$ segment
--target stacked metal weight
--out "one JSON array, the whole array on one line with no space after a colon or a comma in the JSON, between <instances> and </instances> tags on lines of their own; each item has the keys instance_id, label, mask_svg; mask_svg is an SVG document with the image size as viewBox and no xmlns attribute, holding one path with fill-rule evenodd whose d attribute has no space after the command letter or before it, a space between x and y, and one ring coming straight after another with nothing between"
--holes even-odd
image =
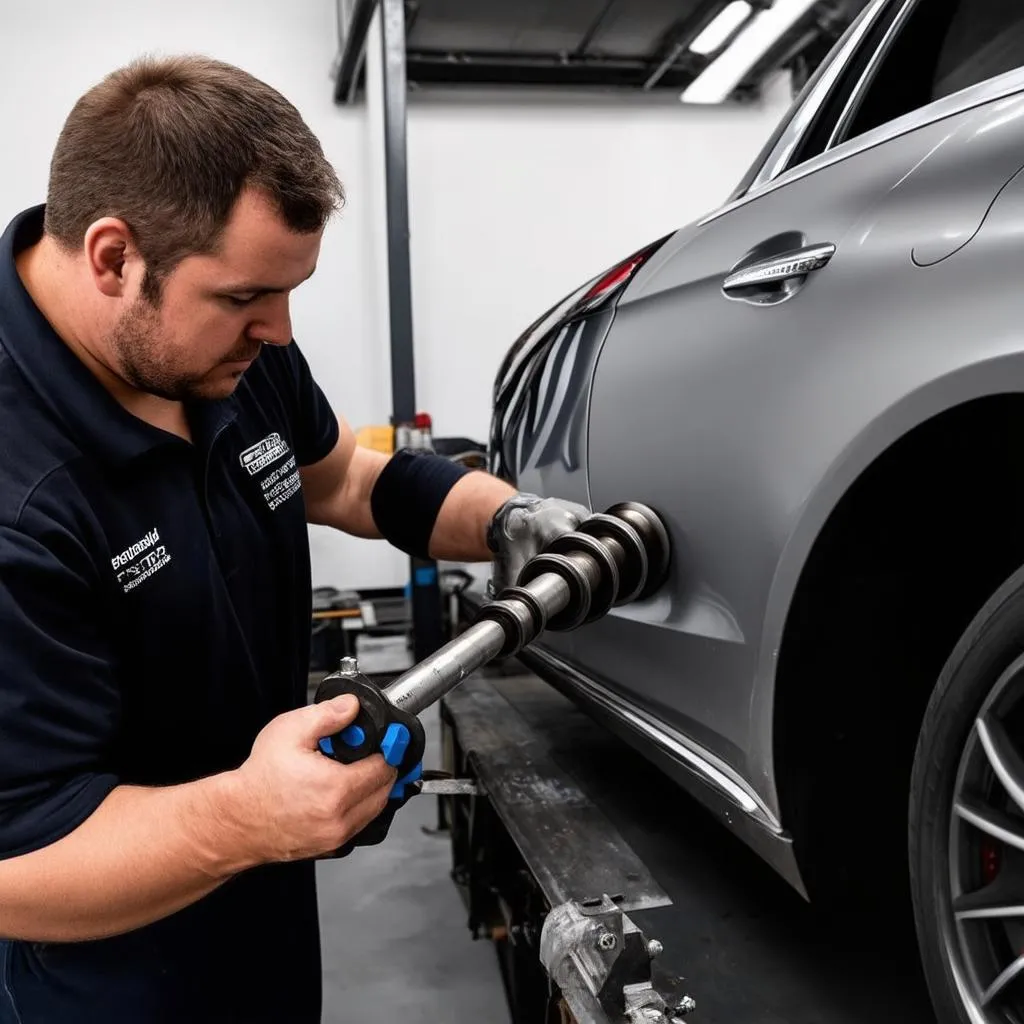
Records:
<instances>
[{"instance_id":1,"label":"stacked metal weight","mask_svg":"<svg viewBox=\"0 0 1024 1024\"><path fill-rule=\"evenodd\" d=\"M663 523L648 506L626 501L585 519L576 531L561 535L542 553L526 563L514 587L507 588L481 610L477 622L456 639L411 669L383 691L390 703L414 715L436 701L475 670L494 659L514 655L546 629L568 631L604 616L611 608L648 597L661 586L667 575L670 556L669 538Z\"/></svg>"}]
</instances>

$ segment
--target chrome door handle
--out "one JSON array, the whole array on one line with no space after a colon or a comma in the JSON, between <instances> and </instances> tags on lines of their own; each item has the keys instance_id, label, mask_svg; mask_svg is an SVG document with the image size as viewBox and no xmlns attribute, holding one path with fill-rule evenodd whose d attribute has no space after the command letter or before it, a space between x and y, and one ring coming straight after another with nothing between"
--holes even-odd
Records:
<instances>
[{"instance_id":1,"label":"chrome door handle","mask_svg":"<svg viewBox=\"0 0 1024 1024\"><path fill-rule=\"evenodd\" d=\"M749 265L728 275L723 284L723 289L728 293L748 288L774 284L791 278L803 276L826 266L836 251L836 246L831 243L820 243L784 253Z\"/></svg>"}]
</instances>

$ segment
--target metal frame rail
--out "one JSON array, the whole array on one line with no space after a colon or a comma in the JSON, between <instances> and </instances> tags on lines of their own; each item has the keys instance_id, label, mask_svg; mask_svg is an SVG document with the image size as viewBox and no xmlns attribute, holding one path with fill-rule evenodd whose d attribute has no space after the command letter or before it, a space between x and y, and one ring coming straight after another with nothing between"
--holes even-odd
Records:
<instances>
[{"instance_id":1,"label":"metal frame rail","mask_svg":"<svg viewBox=\"0 0 1024 1024\"><path fill-rule=\"evenodd\" d=\"M644 934L629 914L668 906L672 902L624 838L574 778L559 766L556 752L516 709L525 703L550 700L553 692L532 674L504 675L483 671L452 692L442 703L443 767L457 777L473 779L477 794L440 797L441 827L450 832L453 855L452 875L466 904L473 936L495 941L513 1024L677 1024L695 1005L683 990L682 979L660 968L661 942Z\"/></svg>"}]
</instances>

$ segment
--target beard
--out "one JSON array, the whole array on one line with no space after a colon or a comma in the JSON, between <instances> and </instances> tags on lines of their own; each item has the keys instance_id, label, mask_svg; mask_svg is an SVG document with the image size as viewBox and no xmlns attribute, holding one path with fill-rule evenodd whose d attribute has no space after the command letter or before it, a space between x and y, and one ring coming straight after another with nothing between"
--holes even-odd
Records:
<instances>
[{"instance_id":1,"label":"beard","mask_svg":"<svg viewBox=\"0 0 1024 1024\"><path fill-rule=\"evenodd\" d=\"M162 324L159 307L140 297L132 307L125 311L115 325L108 339L110 349L117 360L120 373L124 380L138 390L172 401L183 402L208 401L226 397L234 387L226 388L224 379L218 382L210 377L217 366L234 361L250 361L258 356L263 344L257 341L244 340L216 365L201 372L186 369L175 356L176 348L171 342ZM234 372L229 379L236 383L243 374Z\"/></svg>"}]
</instances>

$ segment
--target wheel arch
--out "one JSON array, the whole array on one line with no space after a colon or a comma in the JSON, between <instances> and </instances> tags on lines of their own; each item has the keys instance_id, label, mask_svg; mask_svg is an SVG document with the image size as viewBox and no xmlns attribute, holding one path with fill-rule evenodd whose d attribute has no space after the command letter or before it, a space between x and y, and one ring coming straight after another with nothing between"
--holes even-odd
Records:
<instances>
[{"instance_id":1,"label":"wheel arch","mask_svg":"<svg viewBox=\"0 0 1024 1024\"><path fill-rule=\"evenodd\" d=\"M783 824L792 833L802 872L813 896L823 855L847 888L878 865L855 827L863 814L905 815L901 780L908 776L914 741L934 680L963 628L1000 583L1024 562L1024 385L1020 385L1021 359L1014 354L929 382L878 417L851 443L807 501L776 569L767 610L752 710L752 733L769 722L769 756ZM891 788L879 798L871 785ZM837 849L851 853L836 864Z\"/></svg>"}]
</instances>

